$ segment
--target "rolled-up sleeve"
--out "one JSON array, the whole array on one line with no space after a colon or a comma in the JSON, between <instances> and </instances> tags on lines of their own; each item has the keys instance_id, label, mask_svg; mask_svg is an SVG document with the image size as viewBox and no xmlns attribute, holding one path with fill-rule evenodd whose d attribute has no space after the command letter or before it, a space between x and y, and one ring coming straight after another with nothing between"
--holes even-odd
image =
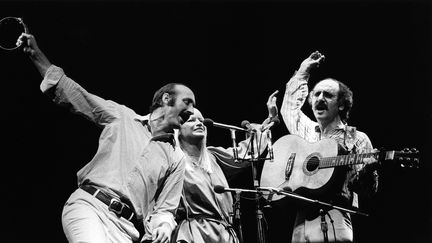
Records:
<instances>
[{"instance_id":1,"label":"rolled-up sleeve","mask_svg":"<svg viewBox=\"0 0 432 243\"><path fill-rule=\"evenodd\" d=\"M308 89L308 82L309 75L306 73L296 72L286 85L286 89L283 100L281 110L281 115L286 126L289 132L292 134L298 135L307 139L315 132L315 128L317 123L313 121L303 113L301 109L305 102L307 98L309 90Z\"/></svg>"}]
</instances>

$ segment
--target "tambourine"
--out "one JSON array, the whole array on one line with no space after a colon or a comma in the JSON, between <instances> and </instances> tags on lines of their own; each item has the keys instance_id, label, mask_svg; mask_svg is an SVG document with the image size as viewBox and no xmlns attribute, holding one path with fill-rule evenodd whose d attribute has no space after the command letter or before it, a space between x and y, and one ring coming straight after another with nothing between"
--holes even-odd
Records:
<instances>
[{"instance_id":1,"label":"tambourine","mask_svg":"<svg viewBox=\"0 0 432 243\"><path fill-rule=\"evenodd\" d=\"M9 51L14 50L18 48L23 44L21 42L18 46L17 41L19 37L22 33L28 33L28 31L27 27L23 21L22 18L16 17L6 17L0 20L0 47L1 49Z\"/></svg>"}]
</instances>

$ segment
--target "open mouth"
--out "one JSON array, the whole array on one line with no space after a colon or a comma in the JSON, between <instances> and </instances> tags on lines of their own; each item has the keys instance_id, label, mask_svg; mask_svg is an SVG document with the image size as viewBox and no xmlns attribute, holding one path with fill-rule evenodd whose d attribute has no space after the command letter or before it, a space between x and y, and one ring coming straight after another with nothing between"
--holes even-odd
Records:
<instances>
[{"instance_id":1,"label":"open mouth","mask_svg":"<svg viewBox=\"0 0 432 243\"><path fill-rule=\"evenodd\" d=\"M184 111L179 114L181 115L179 115L182 121L181 122L182 124L186 122L192 114L192 113L188 111Z\"/></svg>"},{"instance_id":2,"label":"open mouth","mask_svg":"<svg viewBox=\"0 0 432 243\"><path fill-rule=\"evenodd\" d=\"M317 104L316 103L315 108L316 110L321 111L327 110L327 105L323 102L321 102Z\"/></svg>"}]
</instances>

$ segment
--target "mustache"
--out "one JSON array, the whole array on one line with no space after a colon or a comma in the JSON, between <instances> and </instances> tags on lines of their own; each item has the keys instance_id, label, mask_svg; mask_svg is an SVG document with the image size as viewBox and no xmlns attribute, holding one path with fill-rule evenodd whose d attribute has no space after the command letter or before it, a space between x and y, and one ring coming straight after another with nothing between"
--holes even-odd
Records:
<instances>
[{"instance_id":1,"label":"mustache","mask_svg":"<svg viewBox=\"0 0 432 243\"><path fill-rule=\"evenodd\" d=\"M326 109L328 108L326 102L322 101L318 101L315 105L315 109Z\"/></svg>"}]
</instances>

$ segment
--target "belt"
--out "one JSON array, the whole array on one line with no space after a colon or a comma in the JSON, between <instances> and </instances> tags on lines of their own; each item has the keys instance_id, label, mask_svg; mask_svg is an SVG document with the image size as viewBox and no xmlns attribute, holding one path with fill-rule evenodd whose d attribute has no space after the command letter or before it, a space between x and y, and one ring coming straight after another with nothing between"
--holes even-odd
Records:
<instances>
[{"instance_id":1,"label":"belt","mask_svg":"<svg viewBox=\"0 0 432 243\"><path fill-rule=\"evenodd\" d=\"M122 217L133 223L136 228L139 229L140 224L138 222L136 215L132 209L126 203L122 202L118 199L110 196L106 194L99 189L90 185L81 185L80 188L87 192L108 206L109 211L115 213L118 217Z\"/></svg>"}]
</instances>

